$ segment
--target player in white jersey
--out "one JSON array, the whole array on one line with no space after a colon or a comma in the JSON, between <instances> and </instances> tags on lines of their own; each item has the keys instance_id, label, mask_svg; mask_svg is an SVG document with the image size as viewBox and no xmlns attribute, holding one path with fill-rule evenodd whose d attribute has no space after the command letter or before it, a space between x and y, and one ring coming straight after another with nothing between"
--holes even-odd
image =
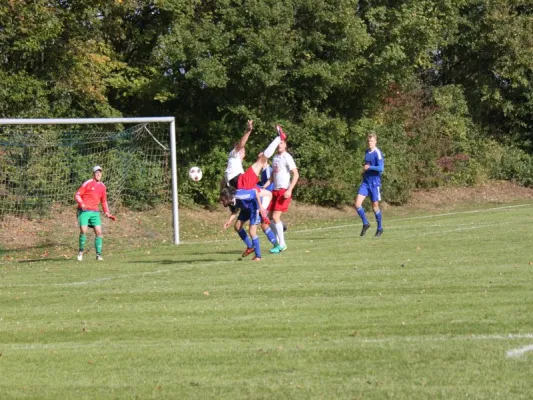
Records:
<instances>
[{"instance_id":1,"label":"player in white jersey","mask_svg":"<svg viewBox=\"0 0 533 400\"><path fill-rule=\"evenodd\" d=\"M258 176L282 140L286 140L285 134L280 126L276 126L278 135L269 145L264 151L259 154L257 160L249 167L244 172L242 162L245 156L245 145L250 135L253 128L253 120L248 120L248 126L244 135L229 154L227 166L220 188L221 192L227 186L237 189L249 190L257 187L258 180ZM267 190L260 190L260 197L272 197L271 193Z\"/></svg>"},{"instance_id":2,"label":"player in white jersey","mask_svg":"<svg viewBox=\"0 0 533 400\"><path fill-rule=\"evenodd\" d=\"M237 187L236 180L238 176L244 173L243 165L242 162L246 154L245 150L245 146L253 129L253 120L247 120L247 128L245 132L240 141L236 143L234 147L228 155L228 159L227 166L225 171L223 183L220 188L222 188L228 184L234 187ZM231 184L232 181L235 180L235 184Z\"/></svg>"},{"instance_id":3,"label":"player in white jersey","mask_svg":"<svg viewBox=\"0 0 533 400\"><path fill-rule=\"evenodd\" d=\"M272 164L273 172L272 177L274 184L274 189L272 192L272 200L268 208L270 220L273 220L271 227L278 239L278 245L274 247L269 251L272 253L279 253L286 250L287 246L285 242L283 224L281 217L282 213L287 212L292 199L292 192L299 178L299 173L293 158L286 150L287 146L286 140L282 140L278 146L278 153L273 159Z\"/></svg>"}]
</instances>

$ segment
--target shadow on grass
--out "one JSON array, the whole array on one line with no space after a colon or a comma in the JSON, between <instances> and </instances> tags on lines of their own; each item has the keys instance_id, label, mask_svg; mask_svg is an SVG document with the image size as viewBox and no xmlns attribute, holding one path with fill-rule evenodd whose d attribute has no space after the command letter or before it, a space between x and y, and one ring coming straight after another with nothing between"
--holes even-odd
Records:
<instances>
[{"instance_id":1,"label":"shadow on grass","mask_svg":"<svg viewBox=\"0 0 533 400\"><path fill-rule=\"evenodd\" d=\"M226 255L230 254L237 255L243 252L241 251L243 250L225 250L219 251L221 250L218 250L214 251L208 251L189 253L191 255L198 255L215 254Z\"/></svg>"},{"instance_id":2,"label":"shadow on grass","mask_svg":"<svg viewBox=\"0 0 533 400\"><path fill-rule=\"evenodd\" d=\"M72 262L72 260L66 259L63 257L56 257L54 258L38 258L32 259L18 260L15 262L20 263L28 263L49 262L56 262L60 261L67 262Z\"/></svg>"},{"instance_id":3,"label":"shadow on grass","mask_svg":"<svg viewBox=\"0 0 533 400\"><path fill-rule=\"evenodd\" d=\"M9 254L28 253L34 251L38 251L44 249L49 249L55 247L60 247L71 248L68 244L53 242L55 243L43 243L38 245L23 247L14 248L12 249L0 248L0 256Z\"/></svg>"},{"instance_id":4,"label":"shadow on grass","mask_svg":"<svg viewBox=\"0 0 533 400\"><path fill-rule=\"evenodd\" d=\"M217 262L221 260L211 259L200 259L198 260L171 260L149 261L130 261L130 263L135 264L143 263L148 264L160 264L164 265L183 264L191 264L206 263Z\"/></svg>"}]
</instances>

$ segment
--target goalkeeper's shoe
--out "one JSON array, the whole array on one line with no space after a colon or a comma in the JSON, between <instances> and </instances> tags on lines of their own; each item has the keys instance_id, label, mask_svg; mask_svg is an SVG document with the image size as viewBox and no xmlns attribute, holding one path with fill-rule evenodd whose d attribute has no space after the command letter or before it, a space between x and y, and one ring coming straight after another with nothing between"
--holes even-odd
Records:
<instances>
[{"instance_id":1,"label":"goalkeeper's shoe","mask_svg":"<svg viewBox=\"0 0 533 400\"><path fill-rule=\"evenodd\" d=\"M99 254L96 254L96 260L99 261L103 261L103 257Z\"/></svg>"},{"instance_id":2,"label":"goalkeeper's shoe","mask_svg":"<svg viewBox=\"0 0 533 400\"><path fill-rule=\"evenodd\" d=\"M378 229L375 234L375 237L380 237L383 233L383 229Z\"/></svg>"},{"instance_id":3,"label":"goalkeeper's shoe","mask_svg":"<svg viewBox=\"0 0 533 400\"><path fill-rule=\"evenodd\" d=\"M254 248L252 247L253 248L248 248L242 253L241 257L244 258L248 256L249 255L254 252Z\"/></svg>"},{"instance_id":4,"label":"goalkeeper's shoe","mask_svg":"<svg viewBox=\"0 0 533 400\"><path fill-rule=\"evenodd\" d=\"M276 125L276 128L279 136L282 141L286 141L287 137L287 136L280 125Z\"/></svg>"},{"instance_id":5,"label":"goalkeeper's shoe","mask_svg":"<svg viewBox=\"0 0 533 400\"><path fill-rule=\"evenodd\" d=\"M77 260L80 261L84 260L83 259L83 251L79 251L77 256Z\"/></svg>"},{"instance_id":6,"label":"goalkeeper's shoe","mask_svg":"<svg viewBox=\"0 0 533 400\"><path fill-rule=\"evenodd\" d=\"M360 236L364 236L369 228L370 228L370 224L367 224L363 225L360 235Z\"/></svg>"}]
</instances>

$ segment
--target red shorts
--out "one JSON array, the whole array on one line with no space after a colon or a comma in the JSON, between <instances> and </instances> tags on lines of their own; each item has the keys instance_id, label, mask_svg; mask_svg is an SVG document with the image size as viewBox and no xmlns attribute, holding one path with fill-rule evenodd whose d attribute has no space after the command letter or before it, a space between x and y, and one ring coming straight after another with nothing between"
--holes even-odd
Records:
<instances>
[{"instance_id":1,"label":"red shorts","mask_svg":"<svg viewBox=\"0 0 533 400\"><path fill-rule=\"evenodd\" d=\"M287 212L292 199L292 195L290 198L286 198L283 196L287 189L281 189L272 191L272 199L268 207L268 211L276 211Z\"/></svg>"},{"instance_id":2,"label":"red shorts","mask_svg":"<svg viewBox=\"0 0 533 400\"><path fill-rule=\"evenodd\" d=\"M258 182L258 177L256 173L254 171L252 167L249 167L243 174L239 175L237 183L237 189L243 189L248 190L255 189Z\"/></svg>"}]
</instances>

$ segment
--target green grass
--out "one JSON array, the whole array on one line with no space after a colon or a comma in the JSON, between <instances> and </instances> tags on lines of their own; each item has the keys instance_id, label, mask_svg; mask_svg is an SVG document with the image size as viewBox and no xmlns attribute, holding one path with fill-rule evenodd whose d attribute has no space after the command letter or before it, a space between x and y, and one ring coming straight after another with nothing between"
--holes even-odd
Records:
<instances>
[{"instance_id":1,"label":"green grass","mask_svg":"<svg viewBox=\"0 0 533 400\"><path fill-rule=\"evenodd\" d=\"M372 238L374 226L364 238L359 238L360 222L354 219L302 230L296 222L287 233L288 250L280 255L269 255L266 238L261 237L265 254L263 263L237 260L243 247L238 238L210 243L191 243L112 252L103 262L39 259L29 262L3 262L0 266L0 392L3 398L94 398L341 399L530 398L533 388L533 352L526 352L520 357L507 357L507 351L533 344L533 272L532 235L533 204L516 204L510 207L492 206L431 216L384 218L385 234L379 239Z\"/></svg>"}]
</instances>

